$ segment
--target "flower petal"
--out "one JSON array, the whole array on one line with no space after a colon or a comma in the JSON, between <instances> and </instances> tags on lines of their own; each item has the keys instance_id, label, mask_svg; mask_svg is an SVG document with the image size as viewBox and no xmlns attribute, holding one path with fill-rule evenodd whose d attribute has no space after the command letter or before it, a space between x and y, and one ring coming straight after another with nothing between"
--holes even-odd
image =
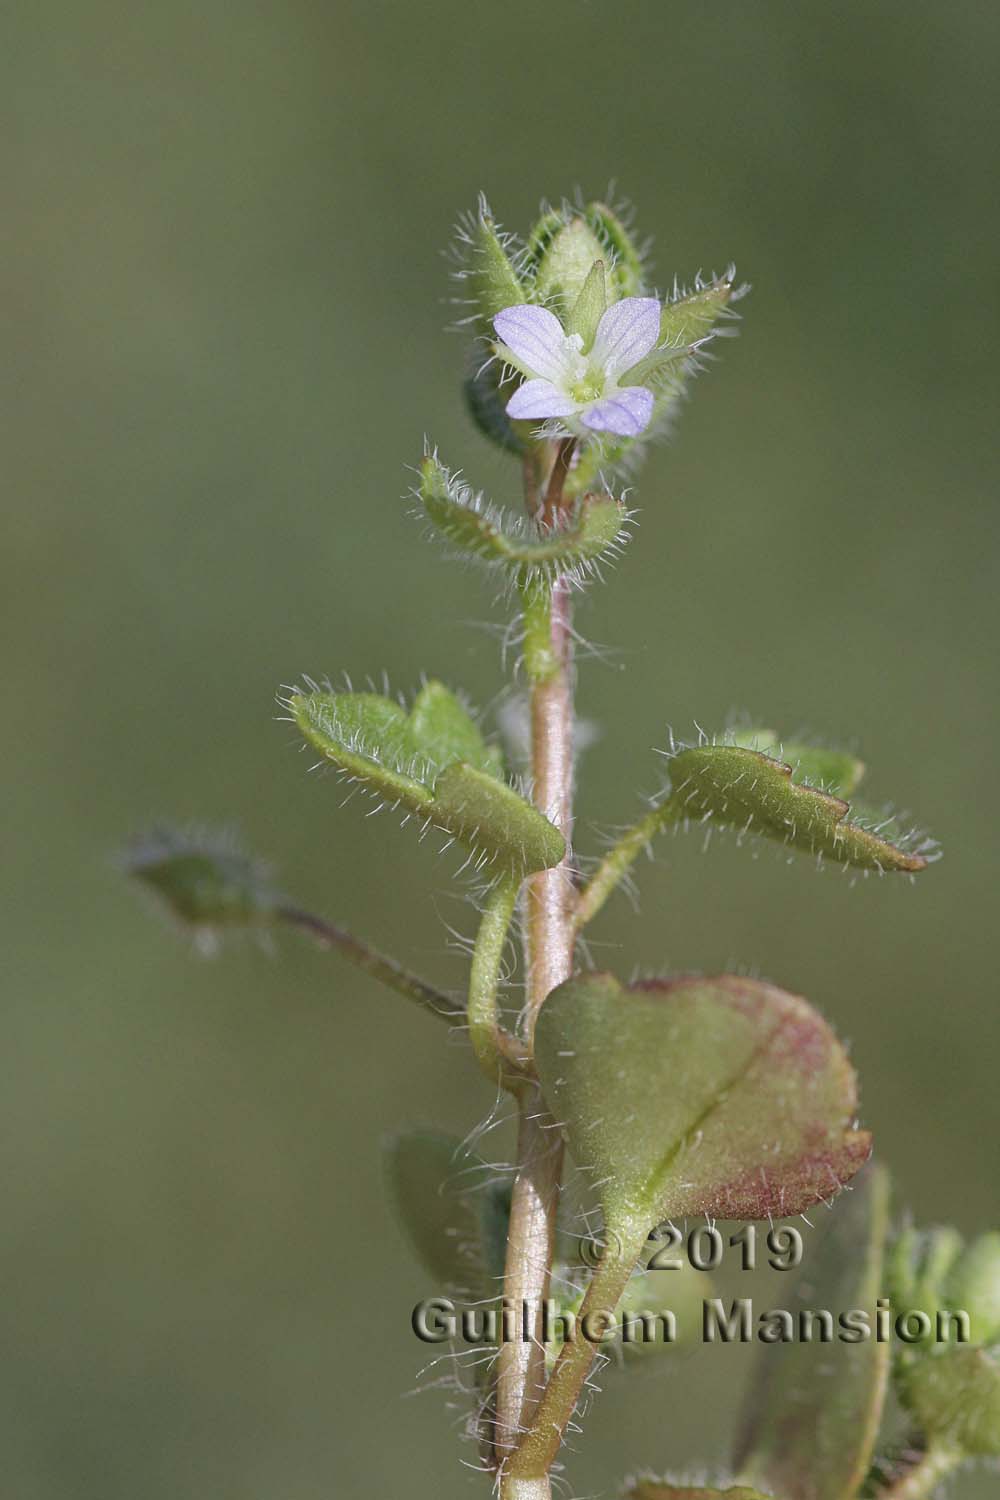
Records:
<instances>
[{"instance_id":1,"label":"flower petal","mask_svg":"<svg viewBox=\"0 0 1000 1500\"><path fill-rule=\"evenodd\" d=\"M651 418L654 404L654 393L640 385L618 389L586 409L581 416L582 423L591 430L611 433L618 436L637 437L645 430Z\"/></svg>"},{"instance_id":2,"label":"flower petal","mask_svg":"<svg viewBox=\"0 0 1000 1500\"><path fill-rule=\"evenodd\" d=\"M500 311L493 320L495 330L524 372L558 383L577 378L577 367L579 363L578 340L570 343L558 318L548 309L531 304L521 304Z\"/></svg>"},{"instance_id":3,"label":"flower petal","mask_svg":"<svg viewBox=\"0 0 1000 1500\"><path fill-rule=\"evenodd\" d=\"M513 418L542 418L566 416L580 410L580 403L574 401L550 381L543 379L533 379L523 383L507 403L506 413Z\"/></svg>"},{"instance_id":4,"label":"flower petal","mask_svg":"<svg viewBox=\"0 0 1000 1500\"><path fill-rule=\"evenodd\" d=\"M603 369L609 381L615 380L634 366L650 352L657 342L660 331L661 307L656 298L625 298L609 307L601 317L589 358L592 365Z\"/></svg>"}]
</instances>

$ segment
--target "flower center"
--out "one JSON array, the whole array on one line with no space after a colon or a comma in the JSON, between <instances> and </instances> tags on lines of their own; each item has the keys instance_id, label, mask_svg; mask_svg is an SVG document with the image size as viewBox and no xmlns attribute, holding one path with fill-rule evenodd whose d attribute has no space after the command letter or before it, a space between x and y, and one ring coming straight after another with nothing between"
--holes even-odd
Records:
<instances>
[{"instance_id":1,"label":"flower center","mask_svg":"<svg viewBox=\"0 0 1000 1500\"><path fill-rule=\"evenodd\" d=\"M570 390L570 394L573 400L582 404L587 404L600 398L604 393L604 381L603 376L595 372L589 371L585 377L573 383Z\"/></svg>"}]
</instances>

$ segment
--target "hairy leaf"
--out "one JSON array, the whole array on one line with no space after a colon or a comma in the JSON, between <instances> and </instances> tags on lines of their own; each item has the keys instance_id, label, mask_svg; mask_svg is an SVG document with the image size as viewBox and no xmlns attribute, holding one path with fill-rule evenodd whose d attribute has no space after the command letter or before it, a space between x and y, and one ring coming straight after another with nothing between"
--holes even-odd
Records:
<instances>
[{"instance_id":1,"label":"hairy leaf","mask_svg":"<svg viewBox=\"0 0 1000 1500\"><path fill-rule=\"evenodd\" d=\"M399 1133L384 1144L383 1155L387 1191L394 1211L419 1261L432 1278L435 1292L458 1295L472 1302L498 1294L509 1215L510 1185L491 1181L488 1166L473 1153L467 1152L458 1138L436 1130L415 1128Z\"/></svg>"},{"instance_id":2,"label":"hairy leaf","mask_svg":"<svg viewBox=\"0 0 1000 1500\"><path fill-rule=\"evenodd\" d=\"M456 549L506 569L521 584L536 574L548 577L570 572L580 577L619 552L627 536L625 526L629 516L624 506L610 496L584 495L570 508L558 529L544 533L528 518L514 517L493 506L443 466L435 456L427 456L421 466L420 500L435 529Z\"/></svg>"},{"instance_id":3,"label":"hairy leaf","mask_svg":"<svg viewBox=\"0 0 1000 1500\"><path fill-rule=\"evenodd\" d=\"M799 1342L763 1350L734 1464L740 1476L789 1500L852 1500L869 1469L887 1389L890 1346L870 1338L860 1343ZM871 1309L883 1291L883 1263L889 1211L889 1179L884 1169L873 1164L856 1178L851 1191L843 1194L832 1209L832 1222L816 1248L810 1247L787 1306L794 1314L800 1309L830 1309L834 1318L850 1309Z\"/></svg>"},{"instance_id":4,"label":"hairy leaf","mask_svg":"<svg viewBox=\"0 0 1000 1500\"><path fill-rule=\"evenodd\" d=\"M629 1230L695 1214L741 1219L788 1215L836 1194L869 1156L870 1136L853 1128L857 1091L852 1068L828 1026L805 1001L759 981L729 976L652 982L625 989L608 974L585 974L556 988L542 1006L536 1028L536 1061L547 1100L578 1164L595 1177L609 1228Z\"/></svg>"},{"instance_id":5,"label":"hairy leaf","mask_svg":"<svg viewBox=\"0 0 1000 1500\"><path fill-rule=\"evenodd\" d=\"M732 744L762 752L789 765L792 772L792 781L796 784L805 784L844 799L850 799L863 778L866 768L863 762L848 752L832 748L804 744L794 740L783 740L774 731L763 729L753 729L733 733Z\"/></svg>"},{"instance_id":6,"label":"hairy leaf","mask_svg":"<svg viewBox=\"0 0 1000 1500\"><path fill-rule=\"evenodd\" d=\"M278 920L282 898L273 886L266 867L237 848L230 838L213 833L190 833L161 827L134 839L123 861L127 872L159 898L175 918L195 929L204 931L267 926Z\"/></svg>"},{"instance_id":7,"label":"hairy leaf","mask_svg":"<svg viewBox=\"0 0 1000 1500\"><path fill-rule=\"evenodd\" d=\"M285 704L305 739L333 765L389 803L401 805L425 821L450 833L484 862L497 860L514 870L532 871L558 864L566 848L559 832L528 802L502 779L498 752L485 743L476 724L459 700L438 682L429 682L419 693L409 714L395 701L374 693L336 693L314 689L292 692Z\"/></svg>"},{"instance_id":8,"label":"hairy leaf","mask_svg":"<svg viewBox=\"0 0 1000 1500\"><path fill-rule=\"evenodd\" d=\"M823 790L796 781L791 764L737 744L716 744L684 749L672 757L670 765L672 792L664 808L664 821L677 816L697 821L708 821L773 838L810 853L867 870L916 872L927 866L925 853L888 842L873 828L851 818L848 802ZM828 767L834 776L851 775L842 765L838 771L830 761Z\"/></svg>"}]
</instances>

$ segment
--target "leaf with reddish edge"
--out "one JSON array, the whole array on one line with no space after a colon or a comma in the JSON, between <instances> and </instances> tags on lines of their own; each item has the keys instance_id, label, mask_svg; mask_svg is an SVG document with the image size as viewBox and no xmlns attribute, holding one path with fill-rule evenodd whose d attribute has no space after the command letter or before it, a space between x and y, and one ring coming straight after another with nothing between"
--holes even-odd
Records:
<instances>
[{"instance_id":1,"label":"leaf with reddish edge","mask_svg":"<svg viewBox=\"0 0 1000 1500\"><path fill-rule=\"evenodd\" d=\"M786 1500L851 1500L868 1471L879 1429L889 1376L890 1345L870 1339L857 1343L796 1342L785 1347L763 1347L735 1458L735 1466L742 1479L769 1487ZM889 1213L889 1179L885 1168L872 1164L833 1208L832 1222L815 1248L810 1248L787 1307L831 1310L834 1316L852 1309L871 1309L883 1291L882 1274Z\"/></svg>"},{"instance_id":2,"label":"leaf with reddish edge","mask_svg":"<svg viewBox=\"0 0 1000 1500\"><path fill-rule=\"evenodd\" d=\"M552 992L540 1010L536 1033L536 1060L545 1096L578 1164L594 1176L608 1227L632 1244L641 1228L697 1213L726 1219L764 1219L798 1213L820 1200L829 1201L867 1160L871 1137L853 1128L857 1085L847 1057L826 1023L805 1001L766 983L730 975L651 982L625 989L608 973L576 976Z\"/></svg>"}]
</instances>

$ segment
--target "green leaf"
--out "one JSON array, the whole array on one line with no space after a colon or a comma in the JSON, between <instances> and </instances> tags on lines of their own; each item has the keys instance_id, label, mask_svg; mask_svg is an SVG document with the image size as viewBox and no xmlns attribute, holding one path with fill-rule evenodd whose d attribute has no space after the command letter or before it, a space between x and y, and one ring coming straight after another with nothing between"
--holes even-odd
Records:
<instances>
[{"instance_id":1,"label":"green leaf","mask_svg":"<svg viewBox=\"0 0 1000 1500\"><path fill-rule=\"evenodd\" d=\"M123 861L126 872L154 893L176 919L208 937L219 930L270 926L279 919L283 898L273 885L266 867L237 848L231 839L216 833L190 833L161 827L134 839Z\"/></svg>"},{"instance_id":2,"label":"green leaf","mask_svg":"<svg viewBox=\"0 0 1000 1500\"><path fill-rule=\"evenodd\" d=\"M459 762L447 768L435 783L433 809L435 821L469 847L492 857L501 857L512 866L527 872L553 867L559 863L565 852L564 840L554 826L528 802L504 782L472 766Z\"/></svg>"},{"instance_id":3,"label":"green leaf","mask_svg":"<svg viewBox=\"0 0 1000 1500\"><path fill-rule=\"evenodd\" d=\"M612 975L587 973L570 980L551 993L540 1010L535 1038L537 1067L551 1112L561 1122L576 1163L596 1177L609 1229L628 1232L694 1214L739 1219L789 1215L836 1193L869 1156L870 1137L852 1128L856 1102L855 1079L845 1054L826 1024L805 1001L759 981L731 976L677 979L623 988Z\"/></svg>"},{"instance_id":4,"label":"green leaf","mask_svg":"<svg viewBox=\"0 0 1000 1500\"><path fill-rule=\"evenodd\" d=\"M503 365L494 359L484 364L481 347L475 347L472 367L463 384L463 392L468 412L482 435L505 451L521 455L527 450L522 431L526 426L529 431L534 424L513 422L507 415L506 405L522 378L516 372L503 381Z\"/></svg>"},{"instance_id":5,"label":"green leaf","mask_svg":"<svg viewBox=\"0 0 1000 1500\"><path fill-rule=\"evenodd\" d=\"M433 1281L435 1293L458 1295L472 1302L496 1296L500 1290L509 1214L510 1185L488 1181L491 1169L456 1137L435 1130L413 1128L394 1136L383 1147L385 1177L389 1199L414 1253Z\"/></svg>"},{"instance_id":6,"label":"green leaf","mask_svg":"<svg viewBox=\"0 0 1000 1500\"><path fill-rule=\"evenodd\" d=\"M387 802L400 805L461 841L483 863L497 860L514 871L528 872L558 864L566 850L563 838L548 820L503 780L498 752L487 744L462 703L438 682L429 682L419 694L410 713L394 701L375 693L336 693L311 689L292 692L284 704L306 740L339 770Z\"/></svg>"},{"instance_id":7,"label":"green leaf","mask_svg":"<svg viewBox=\"0 0 1000 1500\"><path fill-rule=\"evenodd\" d=\"M677 1484L668 1479L641 1478L627 1483L623 1493L623 1500L772 1500L758 1490L739 1485L725 1488L693 1487Z\"/></svg>"},{"instance_id":8,"label":"green leaf","mask_svg":"<svg viewBox=\"0 0 1000 1500\"><path fill-rule=\"evenodd\" d=\"M789 1500L852 1500L867 1473L879 1430L888 1381L890 1346L871 1338L857 1344L800 1342L762 1350L734 1466L741 1477ZM889 1211L889 1178L884 1169L873 1164L854 1180L853 1190L842 1195L832 1210L832 1220L817 1248L810 1247L785 1307L832 1310L834 1318L850 1309L870 1309L883 1293L882 1272Z\"/></svg>"},{"instance_id":9,"label":"green leaf","mask_svg":"<svg viewBox=\"0 0 1000 1500\"><path fill-rule=\"evenodd\" d=\"M522 587L535 576L546 580L569 573L579 581L619 553L628 535L626 527L630 515L624 506L610 496L584 495L566 510L557 529L543 532L531 519L513 516L490 504L431 454L422 461L419 494L426 515L440 535L458 550L509 571L513 579Z\"/></svg>"},{"instance_id":10,"label":"green leaf","mask_svg":"<svg viewBox=\"0 0 1000 1500\"><path fill-rule=\"evenodd\" d=\"M791 766L793 783L808 785L825 791L839 798L850 799L865 774L866 764L848 752L832 748L809 745L792 740L784 742L774 730L752 729L732 733L732 744L762 752Z\"/></svg>"},{"instance_id":11,"label":"green leaf","mask_svg":"<svg viewBox=\"0 0 1000 1500\"><path fill-rule=\"evenodd\" d=\"M693 292L682 292L665 305L661 317L661 344L669 347L657 350L628 373L629 384L649 384L657 395L648 432L641 439L612 441L585 445L566 483L566 495L573 496L601 487L614 474L626 472L641 455L649 438L668 430L689 383L700 367L695 346L709 336L721 318L734 316L729 306L743 290L734 288L730 274L706 286L697 284Z\"/></svg>"},{"instance_id":12,"label":"green leaf","mask_svg":"<svg viewBox=\"0 0 1000 1500\"><path fill-rule=\"evenodd\" d=\"M603 261L597 259L592 266L577 298L569 312L564 326L567 334L578 334L581 340L583 353L589 351L594 341L598 324L607 307L607 291L605 266Z\"/></svg>"},{"instance_id":13,"label":"green leaf","mask_svg":"<svg viewBox=\"0 0 1000 1500\"><path fill-rule=\"evenodd\" d=\"M503 775L503 760L499 748L487 745L478 726L457 696L437 680L429 680L416 696L409 716L408 732L411 739L432 766L443 769L459 759L497 778Z\"/></svg>"},{"instance_id":14,"label":"green leaf","mask_svg":"<svg viewBox=\"0 0 1000 1500\"><path fill-rule=\"evenodd\" d=\"M680 750L670 761L672 792L663 807L664 825L673 817L712 822L779 840L793 847L866 870L917 872L930 862L921 849L906 847L905 841L894 844L881 837L875 827L849 816L849 803L824 791L795 781L792 765L736 744L714 744ZM843 768L833 774L845 775Z\"/></svg>"}]
</instances>

